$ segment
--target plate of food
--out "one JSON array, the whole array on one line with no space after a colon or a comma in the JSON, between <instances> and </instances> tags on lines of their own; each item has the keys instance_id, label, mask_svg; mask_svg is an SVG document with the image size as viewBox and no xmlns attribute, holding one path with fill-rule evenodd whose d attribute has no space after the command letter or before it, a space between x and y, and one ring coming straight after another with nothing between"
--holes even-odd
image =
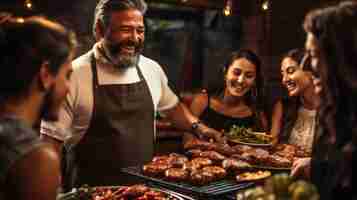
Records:
<instances>
[{"instance_id":1,"label":"plate of food","mask_svg":"<svg viewBox=\"0 0 357 200\"><path fill-rule=\"evenodd\" d=\"M271 172L266 170L263 171L261 170L253 172L246 172L236 175L236 179L238 182L253 181L261 180L267 178L271 176Z\"/></svg>"},{"instance_id":2,"label":"plate of food","mask_svg":"<svg viewBox=\"0 0 357 200\"><path fill-rule=\"evenodd\" d=\"M291 170L291 167L278 167L270 166L266 166L252 165L251 168L254 169L266 170L279 171L287 171Z\"/></svg>"},{"instance_id":3,"label":"plate of food","mask_svg":"<svg viewBox=\"0 0 357 200\"><path fill-rule=\"evenodd\" d=\"M272 146L272 137L264 132L259 132L251 130L253 129L233 125L230 130L226 135L227 136L229 141L234 143L247 145L254 146L258 146L263 147Z\"/></svg>"},{"instance_id":4,"label":"plate of food","mask_svg":"<svg viewBox=\"0 0 357 200\"><path fill-rule=\"evenodd\" d=\"M127 186L109 186L89 187L85 186L77 189L74 189L70 192L60 195L56 200L90 200L119 199L154 199L177 200L185 200L173 191L172 193L168 190L163 190L156 188L148 187L142 184L137 185Z\"/></svg>"}]
</instances>

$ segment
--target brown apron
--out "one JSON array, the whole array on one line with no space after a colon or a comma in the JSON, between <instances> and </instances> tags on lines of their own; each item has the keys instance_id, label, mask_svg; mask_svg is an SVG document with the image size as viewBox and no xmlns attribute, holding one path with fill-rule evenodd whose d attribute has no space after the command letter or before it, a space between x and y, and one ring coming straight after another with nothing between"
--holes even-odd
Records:
<instances>
[{"instance_id":1,"label":"brown apron","mask_svg":"<svg viewBox=\"0 0 357 200\"><path fill-rule=\"evenodd\" d=\"M151 160L154 149L154 107L151 95L147 84L138 66L136 66L140 81L136 83L126 84L121 84L99 85L98 83L96 62L93 53L91 59L91 65L93 76L93 92L94 100L92 116L89 128L75 149L78 174L76 185L88 184L92 186L101 185L116 185L131 184L138 181L138 180L128 175L121 173L120 169L124 167L141 165Z\"/></svg>"}]
</instances>

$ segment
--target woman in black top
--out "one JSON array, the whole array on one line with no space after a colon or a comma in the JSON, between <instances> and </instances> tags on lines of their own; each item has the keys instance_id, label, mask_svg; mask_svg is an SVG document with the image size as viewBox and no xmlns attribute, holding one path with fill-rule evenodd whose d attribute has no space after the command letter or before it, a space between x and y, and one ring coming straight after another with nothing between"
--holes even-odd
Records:
<instances>
[{"instance_id":1,"label":"woman in black top","mask_svg":"<svg viewBox=\"0 0 357 200\"><path fill-rule=\"evenodd\" d=\"M257 131L263 131L267 130L267 121L261 106L262 89L263 79L261 73L261 67L260 60L251 50L241 50L239 51L233 52L224 66L222 76L224 83L224 88L214 92L207 92L205 91L195 96L190 107L193 114L200 117L203 122L210 127L220 131L228 132L232 126L232 125L243 126L247 128L252 128Z\"/></svg>"}]
</instances>

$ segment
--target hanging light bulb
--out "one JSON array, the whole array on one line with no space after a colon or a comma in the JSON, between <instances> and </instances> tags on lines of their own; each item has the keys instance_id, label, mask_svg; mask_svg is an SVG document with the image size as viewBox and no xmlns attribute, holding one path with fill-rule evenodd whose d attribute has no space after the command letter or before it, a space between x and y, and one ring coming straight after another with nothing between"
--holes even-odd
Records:
<instances>
[{"instance_id":1,"label":"hanging light bulb","mask_svg":"<svg viewBox=\"0 0 357 200\"><path fill-rule=\"evenodd\" d=\"M270 1L269 0L265 0L262 4L262 10L265 11L269 10L270 8Z\"/></svg>"},{"instance_id":2,"label":"hanging light bulb","mask_svg":"<svg viewBox=\"0 0 357 200\"><path fill-rule=\"evenodd\" d=\"M25 0L25 4L24 2L25 8L26 8L30 10L33 8L33 5L31 0Z\"/></svg>"},{"instance_id":3,"label":"hanging light bulb","mask_svg":"<svg viewBox=\"0 0 357 200\"><path fill-rule=\"evenodd\" d=\"M226 0L225 6L224 6L223 10L223 14L226 16L230 16L232 13L232 0Z\"/></svg>"},{"instance_id":4,"label":"hanging light bulb","mask_svg":"<svg viewBox=\"0 0 357 200\"><path fill-rule=\"evenodd\" d=\"M16 17L16 22L19 23L24 23L25 22L24 18L20 17L18 17L17 19Z\"/></svg>"}]
</instances>

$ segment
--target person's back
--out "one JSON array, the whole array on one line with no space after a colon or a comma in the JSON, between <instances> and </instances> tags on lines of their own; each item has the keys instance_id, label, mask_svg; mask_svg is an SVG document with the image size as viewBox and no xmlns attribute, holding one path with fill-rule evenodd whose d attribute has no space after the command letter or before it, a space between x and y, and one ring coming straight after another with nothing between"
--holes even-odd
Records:
<instances>
[{"instance_id":1,"label":"person's back","mask_svg":"<svg viewBox=\"0 0 357 200\"><path fill-rule=\"evenodd\" d=\"M16 199L20 198L16 185L19 180L18 178L21 174L16 174L19 169L19 166L24 167L19 164L27 161L25 161L32 157L43 157L45 152L50 152L54 150L52 148L41 141L37 133L29 126L22 121L22 120L12 116L3 116L0 120L0 189L0 199ZM41 162L41 159L32 160L32 162L26 164L36 164L35 161ZM41 168L36 169L41 171ZM35 179L37 177L31 177ZM42 163L36 163L39 164L44 164Z\"/></svg>"},{"instance_id":2,"label":"person's back","mask_svg":"<svg viewBox=\"0 0 357 200\"><path fill-rule=\"evenodd\" d=\"M1 68L0 83L0 200L55 200L61 183L60 164L60 159L54 146L42 142L38 133L33 129L41 117L56 121L58 117L58 107L63 101L68 92L68 83L71 72L70 59L71 61L75 39L73 34L60 25L42 17L16 18L9 17L0 20L0 49L6 49L0 56L0 64Z\"/></svg>"}]
</instances>

